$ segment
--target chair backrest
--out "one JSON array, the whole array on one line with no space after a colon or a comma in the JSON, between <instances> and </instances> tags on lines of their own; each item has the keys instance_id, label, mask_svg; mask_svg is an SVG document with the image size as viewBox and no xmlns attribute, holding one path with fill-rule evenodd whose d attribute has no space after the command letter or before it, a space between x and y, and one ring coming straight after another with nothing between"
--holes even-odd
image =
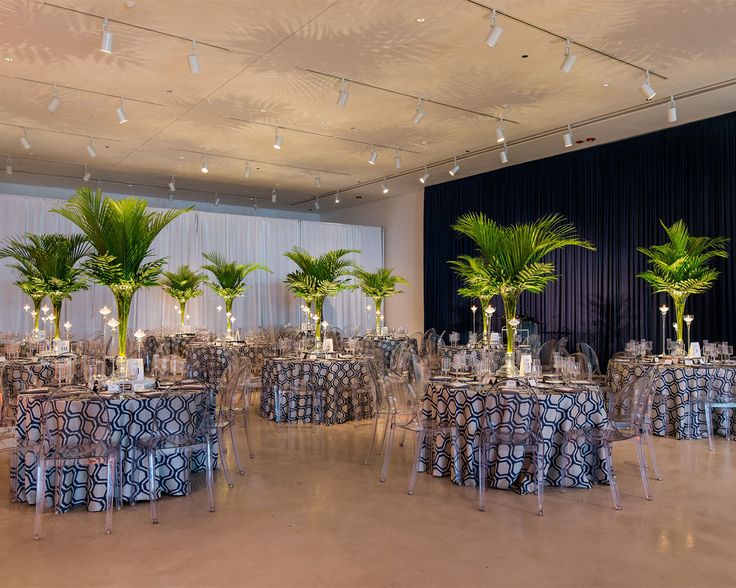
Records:
<instances>
[{"instance_id":1,"label":"chair backrest","mask_svg":"<svg viewBox=\"0 0 736 588\"><path fill-rule=\"evenodd\" d=\"M539 353L539 358L542 365L546 366L550 366L552 363L552 353L556 350L557 346L557 339L551 339L542 344Z\"/></svg>"},{"instance_id":2,"label":"chair backrest","mask_svg":"<svg viewBox=\"0 0 736 588\"><path fill-rule=\"evenodd\" d=\"M535 392L526 379L510 378L498 378L493 381L489 392L486 397L484 413L484 427L492 429L499 438L514 438L519 439L538 434L541 429L541 406Z\"/></svg>"},{"instance_id":3,"label":"chair backrest","mask_svg":"<svg viewBox=\"0 0 736 588\"><path fill-rule=\"evenodd\" d=\"M567 346L568 338L567 336L563 336L558 340L557 345L557 351L560 352L567 352Z\"/></svg>"},{"instance_id":4,"label":"chair backrest","mask_svg":"<svg viewBox=\"0 0 736 588\"><path fill-rule=\"evenodd\" d=\"M591 366L593 374L600 374L600 365L598 357L596 353L593 348L589 345L583 342L579 342L577 345L578 351L586 356Z\"/></svg>"},{"instance_id":5,"label":"chair backrest","mask_svg":"<svg viewBox=\"0 0 736 588\"><path fill-rule=\"evenodd\" d=\"M651 385L653 372L651 369L644 372L641 376L630 381L615 395L613 402L609 402L608 412L609 422L625 436L634 436L645 426L650 414L652 403L652 394Z\"/></svg>"},{"instance_id":6,"label":"chair backrest","mask_svg":"<svg viewBox=\"0 0 736 588\"><path fill-rule=\"evenodd\" d=\"M385 406L387 402L386 385L385 364L381 353L381 356L375 355L367 359L366 362L371 388L373 393L374 404L375 410Z\"/></svg>"},{"instance_id":7,"label":"chair backrest","mask_svg":"<svg viewBox=\"0 0 736 588\"><path fill-rule=\"evenodd\" d=\"M577 352L570 355L571 358L575 360L579 367L581 377L590 380L594 372L593 367L586 354L581 352Z\"/></svg>"},{"instance_id":8,"label":"chair backrest","mask_svg":"<svg viewBox=\"0 0 736 588\"><path fill-rule=\"evenodd\" d=\"M65 448L82 446L91 443L110 442L111 434L109 403L96 392L85 387L76 385L51 388L43 403L40 423L42 439L48 447Z\"/></svg>"},{"instance_id":9,"label":"chair backrest","mask_svg":"<svg viewBox=\"0 0 736 588\"><path fill-rule=\"evenodd\" d=\"M708 402L717 403L732 403L736 402L736 395L734 391L734 372L733 368L714 367L707 367L705 376L706 390L706 398Z\"/></svg>"},{"instance_id":10,"label":"chair backrest","mask_svg":"<svg viewBox=\"0 0 736 588\"><path fill-rule=\"evenodd\" d=\"M215 407L215 395L216 389L205 381L191 378L185 378L160 388L158 394L151 396L153 417L150 421L150 428L153 435L184 438L193 443L206 434L210 434L212 430Z\"/></svg>"},{"instance_id":11,"label":"chair backrest","mask_svg":"<svg viewBox=\"0 0 736 588\"><path fill-rule=\"evenodd\" d=\"M250 390L251 385L250 374L251 370L249 361L245 360L239 362L235 365L234 369L229 372L228 377L224 384L219 387L217 398L217 411L220 418L230 418L234 411L246 410L249 408Z\"/></svg>"}]
</instances>

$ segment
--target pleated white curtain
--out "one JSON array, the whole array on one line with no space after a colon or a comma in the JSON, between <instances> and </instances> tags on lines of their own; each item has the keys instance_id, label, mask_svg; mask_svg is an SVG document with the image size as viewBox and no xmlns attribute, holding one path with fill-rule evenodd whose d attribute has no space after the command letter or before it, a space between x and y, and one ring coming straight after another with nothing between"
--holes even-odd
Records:
<instances>
[{"instance_id":1,"label":"pleated white curtain","mask_svg":"<svg viewBox=\"0 0 736 588\"><path fill-rule=\"evenodd\" d=\"M368 269L380 268L383 258L382 228L192 211L181 216L163 230L154 243L155 257L168 257L167 269L174 269L185 263L198 270L204 262L201 253L211 251L220 252L228 259L244 263L262 263L273 273L259 270L250 274L247 281L250 289L234 302L235 327L246 330L262 327L272 330L287 323L298 324L300 320L299 302L293 299L283 284L284 276L296 266L282 254L298 244L315 255L334 248L355 248L362 252L354 258ZM0 239L24 233L79 232L75 226L49 209L64 205L61 200L0 195ZM134 298L129 325L133 329L174 329L178 323L175 302L159 287L139 291ZM114 299L107 288L91 284L89 291L76 293L71 303L65 301L63 321L71 321L74 335L83 337L102 329L102 320L97 311L105 304L114 310ZM0 262L0 332L26 332L31 318L21 308L30 301L13 283L16 278L5 262ZM348 292L327 304L328 321L336 326L370 328L373 319L366 314L364 298L359 292ZM222 301L206 286L203 295L189 302L187 309L192 327L204 327L223 333L225 324L224 310L218 313L216 308Z\"/></svg>"}]
</instances>

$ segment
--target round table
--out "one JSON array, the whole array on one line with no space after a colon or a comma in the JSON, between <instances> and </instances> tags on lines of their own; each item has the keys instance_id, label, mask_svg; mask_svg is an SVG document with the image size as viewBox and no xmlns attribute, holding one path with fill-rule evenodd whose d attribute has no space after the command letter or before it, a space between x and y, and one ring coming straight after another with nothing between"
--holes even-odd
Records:
<instances>
[{"instance_id":1,"label":"round table","mask_svg":"<svg viewBox=\"0 0 736 588\"><path fill-rule=\"evenodd\" d=\"M217 386L221 377L229 363L231 354L236 354L249 360L251 367L251 374L256 377L260 377L265 359L272 354L273 346L269 343L254 342L256 343L230 343L224 344L201 343L188 346L186 355L188 372L190 376L204 380L210 385Z\"/></svg>"},{"instance_id":2,"label":"round table","mask_svg":"<svg viewBox=\"0 0 736 588\"><path fill-rule=\"evenodd\" d=\"M413 352L417 354L417 343L415 339L406 336L402 337L381 336L379 337L374 335L364 337L364 342L366 350L372 348L381 350L384 356L385 368L388 369L394 352L397 350L402 343L408 343Z\"/></svg>"},{"instance_id":3,"label":"round table","mask_svg":"<svg viewBox=\"0 0 736 588\"><path fill-rule=\"evenodd\" d=\"M135 447L136 440L144 435L149 435L154 407L159 415L169 414L170 418L164 422L164 429L171 434L177 433L188 421L194 407L200 405L195 395L207 393L205 389L164 396L156 399L133 393L118 394L107 401L110 422L112 441L120 445L122 460L123 482L123 499L128 502L149 499L148 482L145 454ZM81 462L77 464L68 463L62 469L59 481L53 468L48 468L46 475L46 505L52 505L56 486L61 483L59 510L63 512L75 506L84 505L91 511L104 511L106 504L106 465ZM204 471L205 451L192 451L191 461L184 450L157 451L158 494L182 496L190 493L190 471ZM19 398L16 426L16 440L36 442L40 439L41 416L46 393L22 393ZM27 452L20 448L18 459L18 479L17 500L35 504L36 460L33 452ZM63 426L66 434L74 433L76 428L83 439L85 433L81 414L82 402L67 402ZM217 438L213 435L213 458L217 460ZM166 406L153 405L154 402L166 402ZM53 440L54 429L49 432Z\"/></svg>"},{"instance_id":4,"label":"round table","mask_svg":"<svg viewBox=\"0 0 736 588\"><path fill-rule=\"evenodd\" d=\"M279 403L279 414L284 416L281 420L288 422L312 422L312 406L308 398L302 396L294 399L288 406L283 390L292 382L311 385L314 389L322 392L323 406L318 407L322 415L321 422L328 425L342 423L355 419L371 418L373 414L373 402L369 387L368 369L364 358L337 358L333 359L321 358L307 359L269 358L264 361L262 375L261 416L276 421L277 411L277 398Z\"/></svg>"},{"instance_id":5,"label":"round table","mask_svg":"<svg viewBox=\"0 0 736 588\"><path fill-rule=\"evenodd\" d=\"M424 399L423 411L424 417L450 421L458 427L460 434L460 459L454 462L450 437L437 436L434 440L434 459L431 465L432 474L436 476L451 475L454 483L476 486L478 482L478 446L484 412L488 406L492 422L500 419L500 414L505 411L508 418L509 405L503 401L508 392L501 394L494 393L487 387L473 385L454 386L445 382L433 381L428 385ZM559 486L561 481L561 469L563 465L562 444L563 432L575 428L603 427L607 422L604 399L597 387L592 385L581 386L570 392L558 392L553 389L534 389L541 406L541 433L545 447L545 484L551 486ZM524 455L523 447L501 445L493 454L490 462L488 482L491 488L512 489L523 494L535 493L534 473ZM606 482L603 452L596 453L578 446L573 455L566 486L588 488L595 482ZM425 472L429 466L429 448L424 447L420 469ZM458 463L459 471L450 471L453 463Z\"/></svg>"},{"instance_id":6,"label":"round table","mask_svg":"<svg viewBox=\"0 0 736 588\"><path fill-rule=\"evenodd\" d=\"M726 392L736 381L736 365L693 365L657 363L650 361L637 361L626 359L612 359L608 364L607 378L610 386L618 390L648 370L654 369L653 384L654 394L652 412L653 433L661 437L673 435L678 439L694 439L706 436L705 415L702 404L698 404L698 414L693 414L693 404L699 395L705 394L707 375L722 380L719 387ZM726 437L724 409L715 409L713 416L714 434ZM731 420L731 435L736 434L736 419Z\"/></svg>"}]
</instances>

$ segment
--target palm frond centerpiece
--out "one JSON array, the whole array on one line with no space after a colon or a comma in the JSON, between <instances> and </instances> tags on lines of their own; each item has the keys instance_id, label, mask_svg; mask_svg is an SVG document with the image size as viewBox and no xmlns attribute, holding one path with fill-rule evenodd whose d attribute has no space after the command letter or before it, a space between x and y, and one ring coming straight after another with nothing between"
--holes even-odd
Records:
<instances>
[{"instance_id":1,"label":"palm frond centerpiece","mask_svg":"<svg viewBox=\"0 0 736 588\"><path fill-rule=\"evenodd\" d=\"M296 247L283 254L293 261L299 269L289 273L284 281L288 289L296 296L305 300L308 305L314 304L317 317L315 332L316 341L321 341L321 325L323 321L323 309L325 300L329 296L335 296L342 291L354 288L349 279L357 268L354 262L346 257L351 254L356 254L361 252L353 249L339 249L328 251L318 257L314 257L301 247Z\"/></svg>"},{"instance_id":2,"label":"palm frond centerpiece","mask_svg":"<svg viewBox=\"0 0 736 588\"><path fill-rule=\"evenodd\" d=\"M402 277L394 274L392 269L384 268L380 268L374 272L369 272L361 268L359 268L352 273L358 281L358 286L366 296L371 298L374 302L376 315L376 334L380 336L381 330L382 305L385 298L404 293L396 288L398 284L404 284L408 285L408 281Z\"/></svg>"},{"instance_id":3,"label":"palm frond centerpiece","mask_svg":"<svg viewBox=\"0 0 736 588\"><path fill-rule=\"evenodd\" d=\"M107 287L112 291L117 308L119 356L126 357L127 326L132 300L138 289L155 286L166 258L150 259L153 254L152 244L160 232L177 217L192 209L172 210L161 212L149 212L147 202L141 199L131 197L116 201L102 195L101 189L94 192L88 186L79 187L74 195L62 208L52 209L79 227L95 250L83 264L86 273L96 282Z\"/></svg>"},{"instance_id":4,"label":"palm frond centerpiece","mask_svg":"<svg viewBox=\"0 0 736 588\"><path fill-rule=\"evenodd\" d=\"M232 326L231 318L233 301L238 297L244 294L248 287L245 283L247 276L254 271L261 270L272 273L270 269L264 265L255 263L242 264L232 261L227 261L224 256L216 252L207 252L202 255L209 263L202 266L202 269L209 271L214 278L208 284L211 289L224 300L227 322L227 332L230 337Z\"/></svg>"},{"instance_id":5,"label":"palm frond centerpiece","mask_svg":"<svg viewBox=\"0 0 736 588\"><path fill-rule=\"evenodd\" d=\"M195 272L187 265L182 265L174 272L162 272L163 276L160 283L162 289L179 303L180 323L182 330L185 326L186 308L187 302L192 299L202 295L203 291L199 287L200 285L207 282L207 276L201 272Z\"/></svg>"},{"instance_id":6,"label":"palm frond centerpiece","mask_svg":"<svg viewBox=\"0 0 736 588\"><path fill-rule=\"evenodd\" d=\"M462 297L479 300L482 319L484 341L488 343L489 335L489 314L487 310L491 303L493 297L500 293L500 288L496 281L496 276L489 267L484 258L465 255L460 255L457 260L451 260L449 263L457 275L463 280L464 286L458 289L458 294Z\"/></svg>"},{"instance_id":7,"label":"palm frond centerpiece","mask_svg":"<svg viewBox=\"0 0 736 588\"><path fill-rule=\"evenodd\" d=\"M729 239L722 237L693 237L682 220L678 220L669 227L660 221L669 239L666 244L637 248L648 260L650 268L638 275L652 287L654 293L666 293L671 297L675 306L677 325L677 340L680 345L683 341L683 321L686 300L690 295L703 293L710 289L720 273L709 264L716 257L725 258L729 256L726 249Z\"/></svg>"},{"instance_id":8,"label":"palm frond centerpiece","mask_svg":"<svg viewBox=\"0 0 736 588\"><path fill-rule=\"evenodd\" d=\"M8 266L17 272L16 285L31 298L33 305L32 313L34 321L33 330L36 335L39 331L40 309L47 292L40 277L39 264L46 252L26 235L6 239L4 245L0 251L0 259L8 258L13 260Z\"/></svg>"},{"instance_id":9,"label":"palm frond centerpiece","mask_svg":"<svg viewBox=\"0 0 736 588\"><path fill-rule=\"evenodd\" d=\"M477 252L485 261L484 274L490 288L497 287L504 304L504 311L507 327L507 362L503 369L514 374L515 370L513 359L515 331L519 323L516 317L516 310L519 298L523 292L542 293L548 284L557 279L554 263L543 260L549 253L566 247L575 246L595 251L593 244L578 237L575 227L558 214L548 215L533 222L502 226L482 213L468 213L458 218L452 229L469 238L475 243Z\"/></svg>"}]
</instances>

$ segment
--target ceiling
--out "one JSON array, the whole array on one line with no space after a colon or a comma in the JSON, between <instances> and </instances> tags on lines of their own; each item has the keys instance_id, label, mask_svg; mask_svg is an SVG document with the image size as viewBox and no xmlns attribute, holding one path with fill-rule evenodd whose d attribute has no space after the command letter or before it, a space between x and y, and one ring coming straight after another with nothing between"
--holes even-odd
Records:
<instances>
[{"instance_id":1,"label":"ceiling","mask_svg":"<svg viewBox=\"0 0 736 588\"><path fill-rule=\"evenodd\" d=\"M574 150L667 127L667 99L675 95L679 124L731 111L736 101L736 2L712 0L496 0L497 22L505 31L494 49L484 44L491 22L489 8L464 0L209 0L114 0L0 0L0 155L10 155L14 173L4 181L75 187L88 167L93 187L99 181L105 191L164 196L173 174L177 199L213 201L216 193L223 203L250 205L299 211L311 210L318 195L324 210L384 198L421 187L418 179L429 165L429 184L444 182L457 156L461 177L500 167L496 118L503 117L510 165L565 152L561 138L567 124L573 125ZM112 54L100 52L102 17L108 17L114 37ZM577 60L570 74L561 72L565 37L570 37ZM647 103L638 89L646 69L652 70L651 83L658 95ZM340 76L349 80L347 107L337 108ZM193 38L202 71L194 76L187 67ZM413 123L418 97L424 97L426 116L418 125ZM128 122L119 125L115 112L122 95ZM56 84L61 104L53 114L47 109ZM282 150L273 149L276 127L283 137ZM368 163L372 143L379 157L374 166ZM19 143L27 126L29 151ZM97 157L91 158L86 149L91 137ZM401 154L401 169L395 169L395 154ZM206 158L210 173L200 172ZM385 176L390 192L381 192ZM248 161L253 173L243 176ZM333 203L339 188L342 203ZM277 203L270 202L276 187Z\"/></svg>"}]
</instances>

